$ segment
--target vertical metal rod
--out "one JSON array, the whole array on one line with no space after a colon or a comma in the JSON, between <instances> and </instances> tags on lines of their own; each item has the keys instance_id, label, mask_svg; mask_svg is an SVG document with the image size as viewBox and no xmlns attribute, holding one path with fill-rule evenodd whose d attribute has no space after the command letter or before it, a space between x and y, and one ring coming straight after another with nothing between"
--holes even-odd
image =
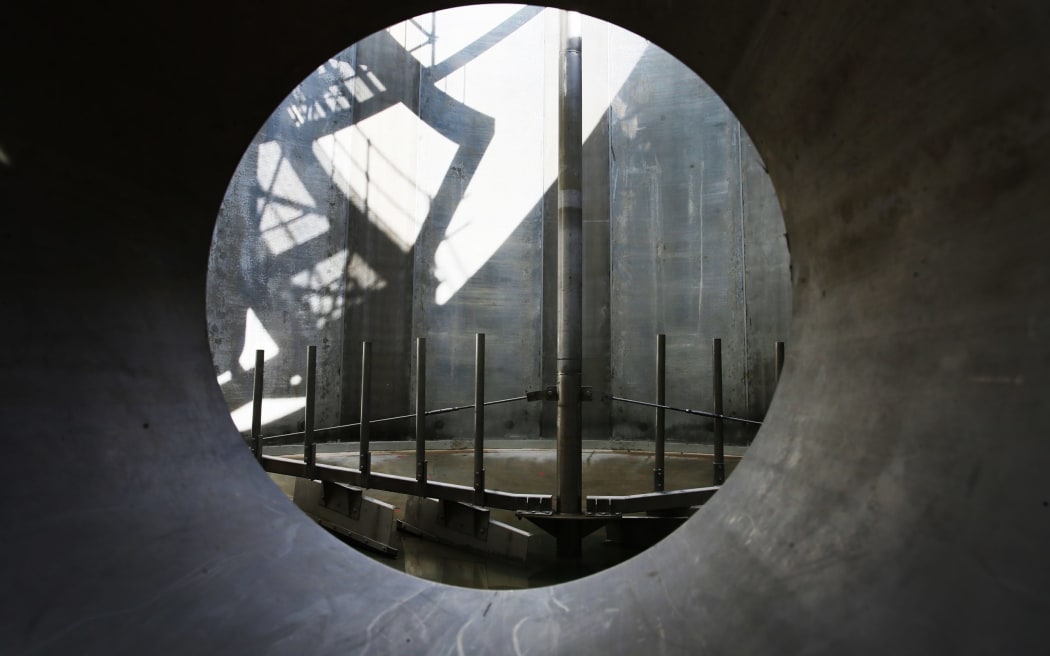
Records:
<instances>
[{"instance_id":1,"label":"vertical metal rod","mask_svg":"<svg viewBox=\"0 0 1050 656\"><path fill-rule=\"evenodd\" d=\"M582 430L581 417L582 357L582 283L583 261L582 198L582 42L579 13L562 11L560 18L562 52L560 72L559 116L558 237L557 425L557 513L579 514L582 510ZM578 524L569 521L557 540L557 553L562 556L578 556L582 550L582 539Z\"/></svg>"},{"instance_id":2,"label":"vertical metal rod","mask_svg":"<svg viewBox=\"0 0 1050 656\"><path fill-rule=\"evenodd\" d=\"M260 349L256 351L253 396L251 438L252 451L258 461L262 462L261 425L261 417L263 397L264 365L264 351Z\"/></svg>"},{"instance_id":3,"label":"vertical metal rod","mask_svg":"<svg viewBox=\"0 0 1050 656\"><path fill-rule=\"evenodd\" d=\"M721 338L714 338L712 354L712 373L714 412L717 416L723 414L722 363ZM714 460L713 464L715 485L721 485L725 480L725 472L723 419L719 416L714 418Z\"/></svg>"},{"instance_id":4,"label":"vertical metal rod","mask_svg":"<svg viewBox=\"0 0 1050 656\"><path fill-rule=\"evenodd\" d=\"M316 445L314 441L314 417L315 395L316 365L316 346L308 346L307 363L306 392L304 422L304 461L306 468L306 478L313 479L316 475Z\"/></svg>"},{"instance_id":5,"label":"vertical metal rod","mask_svg":"<svg viewBox=\"0 0 1050 656\"><path fill-rule=\"evenodd\" d=\"M370 435L371 421L370 417L371 357L371 342L366 341L362 343L360 410L359 447L359 470L364 478L364 486L368 486L370 471Z\"/></svg>"},{"instance_id":6,"label":"vertical metal rod","mask_svg":"<svg viewBox=\"0 0 1050 656\"><path fill-rule=\"evenodd\" d=\"M484 437L485 407L485 395L484 391L485 381L485 335L481 333L476 333L476 342L475 383L474 421L474 504L481 506L485 504Z\"/></svg>"},{"instance_id":7,"label":"vertical metal rod","mask_svg":"<svg viewBox=\"0 0 1050 656\"><path fill-rule=\"evenodd\" d=\"M427 477L427 465L425 449L425 419L426 397L425 381L426 377L426 338L417 338L416 359L415 420L416 446L416 479L418 484L420 496L425 496Z\"/></svg>"},{"instance_id":8,"label":"vertical metal rod","mask_svg":"<svg viewBox=\"0 0 1050 656\"><path fill-rule=\"evenodd\" d=\"M775 343L775 385L779 384L780 377L784 362L785 354L785 344L782 340Z\"/></svg>"},{"instance_id":9,"label":"vertical metal rod","mask_svg":"<svg viewBox=\"0 0 1050 656\"><path fill-rule=\"evenodd\" d=\"M664 491L665 449L665 408L656 408L655 413L655 456L654 479L654 491ZM666 334L658 334L657 339L656 368L656 403L662 406L666 403L665 392L666 368Z\"/></svg>"}]
</instances>

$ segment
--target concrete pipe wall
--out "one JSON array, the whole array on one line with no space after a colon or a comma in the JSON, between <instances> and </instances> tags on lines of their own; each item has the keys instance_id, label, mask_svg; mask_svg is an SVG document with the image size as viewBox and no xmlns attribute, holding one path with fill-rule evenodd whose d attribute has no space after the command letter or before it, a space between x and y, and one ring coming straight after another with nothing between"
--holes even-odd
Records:
<instances>
[{"instance_id":1,"label":"concrete pipe wall","mask_svg":"<svg viewBox=\"0 0 1050 656\"><path fill-rule=\"evenodd\" d=\"M185 3L104 10L95 5L20 4L0 40L4 99L0 106L0 206L4 276L2 424L8 473L3 480L0 651L7 653L810 653L1032 653L1046 650L1045 618L1050 614L1050 487L1043 467L1049 462L1050 260L1045 253L1050 166L1044 156L1050 127L1050 6L1037 2L906 1L837 3L588 1L558 3L623 25L657 42L704 76L746 125L778 188L792 248L794 299L793 343L779 390L754 447L715 500L669 539L619 567L572 583L527 591L476 591L442 586L392 572L345 548L297 512L254 463L232 424L211 368L204 315L205 270L216 209L245 145L286 92L326 57L385 25L450 3L423 1L396 3L318 2L295 6L263 0L255 3Z\"/></svg>"}]
</instances>

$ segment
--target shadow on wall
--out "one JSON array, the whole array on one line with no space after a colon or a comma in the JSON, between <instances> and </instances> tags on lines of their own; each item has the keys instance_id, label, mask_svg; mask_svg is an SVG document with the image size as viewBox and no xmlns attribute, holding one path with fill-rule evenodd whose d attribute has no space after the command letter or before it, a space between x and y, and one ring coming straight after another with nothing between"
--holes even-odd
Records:
<instances>
[{"instance_id":1,"label":"shadow on wall","mask_svg":"<svg viewBox=\"0 0 1050 656\"><path fill-rule=\"evenodd\" d=\"M208 297L209 332L217 374L240 431L249 428L255 348L265 349L267 364L264 415L270 433L296 429L297 419L289 416L304 407L303 375L307 344L319 345L318 418L322 426L354 420L353 401L342 405L342 369L353 370L359 352L350 348L343 363L342 344L373 340L377 366L374 382L377 415L403 413L405 397L396 393L409 370L410 332L393 328L410 323L415 260L433 261L438 239L428 253L415 253L414 243L423 228L443 235L491 140L495 120L436 88L435 83L485 52L542 10L524 7L439 64L424 67L390 31L420 26L418 20L375 34L325 63L284 101L261 130L239 166L220 213L209 264ZM440 157L419 177L416 158L436 154ZM434 40L426 33L413 52ZM425 95L419 91L422 79L432 87ZM353 322L344 321L347 312L355 312ZM421 112L421 97L429 106Z\"/></svg>"},{"instance_id":2,"label":"shadow on wall","mask_svg":"<svg viewBox=\"0 0 1050 656\"><path fill-rule=\"evenodd\" d=\"M357 421L361 341L373 342L373 418L413 412L413 337L427 336L430 407L469 404L473 380L473 333L488 334L488 397L513 398L554 379L554 300L557 207L555 138L557 50L523 59L556 33L556 11L501 5L450 10L407 21L363 40L322 65L287 98L260 131L232 180L216 226L209 268L207 317L217 375L242 433L249 428L255 348L266 350L265 434L297 431L304 402L306 346L318 345L317 426L333 426ZM747 345L783 340L791 310L782 221L772 188L740 123L708 86L665 52L614 26L588 20L592 82L585 103L585 249L589 253L585 299L585 381L596 389L651 400L652 338L667 331L674 351L669 375L669 403L708 408L707 397L674 397L710 377L701 350L717 335L727 344L727 413L761 419L772 392L772 356ZM650 412L597 402L585 408L587 438L651 438ZM553 435L553 408L520 404L494 407L486 418L505 438ZM449 415L427 426L433 438L454 439L470 435L470 416ZM705 423L674 418L667 425L675 439L704 441ZM377 425L376 440L410 436L412 422ZM356 440L355 429L325 438Z\"/></svg>"}]
</instances>

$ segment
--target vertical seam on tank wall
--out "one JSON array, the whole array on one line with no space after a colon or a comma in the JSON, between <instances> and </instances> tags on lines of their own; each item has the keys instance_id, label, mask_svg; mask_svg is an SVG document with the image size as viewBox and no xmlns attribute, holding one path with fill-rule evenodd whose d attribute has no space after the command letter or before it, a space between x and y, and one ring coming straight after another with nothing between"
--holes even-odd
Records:
<instances>
[{"instance_id":1,"label":"vertical seam on tank wall","mask_svg":"<svg viewBox=\"0 0 1050 656\"><path fill-rule=\"evenodd\" d=\"M607 126L606 138L607 154L607 194L609 225L608 230L609 279L608 284L609 297L608 308L608 353L605 372L606 378L603 382L609 394L617 383L618 372L624 371L623 340L617 341L617 330L622 330L623 326L613 305L617 294L618 284L628 277L622 276L620 281L614 278L614 272L619 271L622 275L623 267L616 267L617 239L623 240L623 234L631 234L627 231L623 217L622 206L618 206L619 180L620 167L617 162L614 144L614 120L615 113L613 107L621 89L613 90L611 84L613 65L613 58L611 54L615 37L610 25L605 24L605 45L606 49L605 68L606 75L605 86L609 101L605 109ZM618 409L609 403L606 410L609 438L613 438L619 429L617 418L625 415L616 413Z\"/></svg>"},{"instance_id":2,"label":"vertical seam on tank wall","mask_svg":"<svg viewBox=\"0 0 1050 656\"><path fill-rule=\"evenodd\" d=\"M351 209L353 205L352 195L349 191L349 185L347 185L348 191L346 195L345 220L345 237L348 259L351 247L356 245L352 241L351 224ZM349 121L348 125L354 125L356 121L356 114L358 102L356 97L351 91L350 96ZM352 46L351 58L352 68L356 76L358 57L358 46L355 42ZM344 332L345 337L345 326L347 319L345 291L349 269L344 267ZM334 163L335 155L336 142L333 138L332 143L333 152L331 156ZM333 180L335 177L335 168L333 164ZM357 249L362 246L356 244Z\"/></svg>"},{"instance_id":3,"label":"vertical seam on tank wall","mask_svg":"<svg viewBox=\"0 0 1050 656\"><path fill-rule=\"evenodd\" d=\"M352 319L347 294L349 267L344 265L342 273L342 292L343 304L342 327L340 332L342 348L338 361L340 365L339 381L346 381L343 372L346 367L346 343ZM361 253L360 257L364 258L363 245L355 242L351 222L353 203L348 184L344 209L344 244L346 251L348 264L351 260L356 248ZM339 384L340 394L337 414L341 422L348 416L359 418L359 409L346 414L343 396L345 382ZM344 83L349 96L348 120L347 127L354 125L358 101L356 97ZM355 42L350 48L351 70L357 75L358 46ZM332 184L335 184L336 173L335 160L336 139L332 139ZM361 306L363 315L368 303L362 303ZM368 339L362 330L361 338Z\"/></svg>"},{"instance_id":4,"label":"vertical seam on tank wall","mask_svg":"<svg viewBox=\"0 0 1050 656\"><path fill-rule=\"evenodd\" d=\"M547 54L550 47L550 35L552 20L548 17L542 24L542 43L541 54L543 59L540 104L542 132L540 198L539 276L540 296L538 325L540 333L537 342L537 356L539 360L539 370L540 384L545 385L551 370L547 360L549 352L548 341L550 333L547 322L550 315L549 306L548 281L550 274L547 258L550 249L547 241L549 236L548 211L544 181L548 164L547 146L551 138L547 110L551 69ZM534 417L537 436L544 437L545 417L544 404L540 403L535 413Z\"/></svg>"},{"instance_id":5,"label":"vertical seam on tank wall","mask_svg":"<svg viewBox=\"0 0 1050 656\"><path fill-rule=\"evenodd\" d=\"M338 293L341 303L341 313L336 334L336 344L326 348L321 344L326 359L319 364L319 378L323 380L326 367L328 380L337 379L340 384L331 384L332 394L336 399L334 405L335 420L342 422L344 387L342 383L348 318L347 287L348 267L344 264ZM346 255L345 263L351 262L350 209L351 201L347 195L343 214L344 218L343 229L343 249ZM333 163L328 192L330 208L333 198L338 198L341 194L335 179L335 167ZM339 129L338 112L333 112L330 123L333 136ZM352 125L354 112L353 95L349 94L348 108L349 118ZM336 85L343 81L338 79L341 75L337 74L332 81ZM330 160L334 163L335 138L332 139L333 153ZM356 61L356 49L351 54L351 61ZM336 225L336 217L331 216L332 224ZM331 369L333 365L337 367L335 373ZM338 355L332 355L337 347Z\"/></svg>"},{"instance_id":6,"label":"vertical seam on tank wall","mask_svg":"<svg viewBox=\"0 0 1050 656\"><path fill-rule=\"evenodd\" d=\"M699 275L700 279L698 296L697 317L698 321L697 330L698 335L702 333L703 319L703 299L705 286L704 271L704 208L705 178L706 160L701 150L699 182L700 186L699 193L699 207L698 211L699 219L699 245L698 249L699 253Z\"/></svg>"},{"instance_id":7,"label":"vertical seam on tank wall","mask_svg":"<svg viewBox=\"0 0 1050 656\"><path fill-rule=\"evenodd\" d=\"M744 355L743 362L745 407L745 412L750 412L749 377L749 348L748 337L749 333L748 316L748 301L746 289L745 211L743 187L744 183L742 172L742 125L738 119L736 123L738 178L738 187L740 226L740 254L741 290L743 314L743 335Z\"/></svg>"},{"instance_id":8,"label":"vertical seam on tank wall","mask_svg":"<svg viewBox=\"0 0 1050 656\"><path fill-rule=\"evenodd\" d=\"M611 74L612 58L609 54L612 37L610 25L606 23L603 27L605 51L605 78L603 87L610 100L605 109L606 117L605 141L606 145L606 179L605 183L606 201L606 224L605 233L607 241L607 257L605 309L604 352L604 365L601 382L603 388L610 393L613 380L613 314L612 310L613 284L612 278L614 257L613 248L613 222L612 213L614 194L614 169L612 155L612 105ZM613 416L611 404L606 404L603 412L604 430L612 437Z\"/></svg>"},{"instance_id":9,"label":"vertical seam on tank wall","mask_svg":"<svg viewBox=\"0 0 1050 656\"><path fill-rule=\"evenodd\" d=\"M434 11L430 12L430 19L431 17L429 40L431 41L429 49L431 62L430 67L433 68L436 64L436 36L437 32L436 21L436 16L438 12Z\"/></svg>"},{"instance_id":10,"label":"vertical seam on tank wall","mask_svg":"<svg viewBox=\"0 0 1050 656\"><path fill-rule=\"evenodd\" d=\"M427 314L424 308L426 303L425 295L429 293L426 286L429 268L427 262L422 261L428 250L424 243L428 238L436 239L429 229L435 209L432 202L427 203L427 213L422 219L412 251L413 255L411 259L412 273L412 300L409 319L409 345L411 349L418 338L427 336L426 325ZM415 158L413 176L413 192L418 195L420 191L419 186L421 150L424 130L419 126L427 126L423 115L424 85L431 81L423 62L419 62L416 86L416 129ZM412 366L413 374L410 378L410 390L415 390L419 371L419 363L415 362ZM466 105L466 82L464 79L463 90L463 104ZM408 397L410 403L414 403L413 393L409 390ZM406 42L407 42L408 22L404 24ZM432 21L431 28L432 34L436 34L436 27ZM414 338L411 334L414 328L418 331ZM446 177L451 172L446 170Z\"/></svg>"}]
</instances>

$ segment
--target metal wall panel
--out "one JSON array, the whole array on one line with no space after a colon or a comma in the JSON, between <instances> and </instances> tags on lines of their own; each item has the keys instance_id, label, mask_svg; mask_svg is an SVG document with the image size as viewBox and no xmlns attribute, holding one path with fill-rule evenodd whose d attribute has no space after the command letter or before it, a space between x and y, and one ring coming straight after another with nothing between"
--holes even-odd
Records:
<instances>
[{"instance_id":1,"label":"metal wall panel","mask_svg":"<svg viewBox=\"0 0 1050 656\"><path fill-rule=\"evenodd\" d=\"M294 430L302 420L307 345L318 345L316 418L319 425L334 425L340 417L343 319L348 299L345 270L353 255L346 251L348 201L314 152L315 141L352 122L353 97L345 83L354 84L355 48L351 48L324 64L289 95L260 130L245 153L231 181L216 221L210 254L207 294L208 332L217 376L232 410L251 403L255 348L266 348L264 396L283 408L294 409L267 426L270 433Z\"/></svg>"},{"instance_id":2,"label":"metal wall panel","mask_svg":"<svg viewBox=\"0 0 1050 656\"><path fill-rule=\"evenodd\" d=\"M359 416L361 341L372 341L372 418L400 416L412 411L411 396L407 375L413 361L410 329L413 281L412 226L414 219L411 194L416 185L411 164L416 160L421 126L418 122L420 65L388 31L381 31L356 44L358 71L367 88L355 97L355 128L346 130L343 147L351 152L349 170L361 177L351 187L352 202L347 216L349 249L360 254L381 282L352 307L345 321L343 375L344 400L340 423L353 423ZM373 435L377 439L390 439L411 430L411 421L375 425Z\"/></svg>"},{"instance_id":3,"label":"metal wall panel","mask_svg":"<svg viewBox=\"0 0 1050 656\"><path fill-rule=\"evenodd\" d=\"M742 219L743 229L745 309L747 313L747 418L761 419L769 406L776 386L775 343L783 340L790 349L791 289L789 251L778 199L761 157L745 131L741 131L741 187L748 192L742 195Z\"/></svg>"},{"instance_id":4,"label":"metal wall panel","mask_svg":"<svg viewBox=\"0 0 1050 656\"><path fill-rule=\"evenodd\" d=\"M288 359L269 363L267 396L282 394L311 340L320 346L319 426L357 421L361 340L373 341L373 418L413 412L414 339L427 337L428 408L472 403L475 332L487 334L487 399L507 398L554 382L556 226L557 47L557 12L509 5L436 14L380 32L356 44L305 81L272 117L260 137L284 144L304 185L323 207L330 230L279 259L254 257L266 241L242 227L261 218L253 208L256 167L250 150L231 186L217 232L210 291L217 363L241 353L229 340L240 305L217 302L234 289L242 301L270 309L265 321ZM584 406L587 439L645 439L652 436L653 410L600 401L603 392L652 401L656 333L668 334L668 403L709 410L711 338L722 338L726 413L760 419L772 392L772 345L789 319L787 253L777 201L761 163L733 114L703 82L670 55L613 25L584 21L585 165L584 384L595 387L597 400ZM300 302L298 322L287 328L289 276L341 252L343 271L336 285L340 314L323 326ZM490 435L504 437L553 436L552 403L493 407L487 415ZM427 420L429 435L442 439L470 438L473 418L465 411ZM710 421L671 413L666 420L670 439L706 441ZM376 426L376 438L410 437L414 425L406 422ZM241 375L227 394L233 407L247 402L251 377ZM298 414L267 428L268 433L294 429ZM745 443L750 435L729 427L729 439Z\"/></svg>"},{"instance_id":5,"label":"metal wall panel","mask_svg":"<svg viewBox=\"0 0 1050 656\"><path fill-rule=\"evenodd\" d=\"M774 293L788 286L786 245L782 239L782 221L769 178L757 170L751 150L742 159L740 124L717 95L680 63L655 47L648 48L614 102L610 117L612 249L612 385L616 395L651 401L655 398L655 335L667 334L667 403L683 407L712 409L711 352L713 337L722 339L724 410L729 415L760 419L770 396L771 380L756 373L768 367L771 356L750 356L750 343L772 343L776 327L786 324L790 306ZM635 440L652 436L654 410L618 404L613 407L613 438ZM708 441L711 421L669 412L666 421L668 439ZM754 239L769 258L747 289L745 261L748 241ZM727 438L745 443L754 431L744 431L727 424Z\"/></svg>"},{"instance_id":6,"label":"metal wall panel","mask_svg":"<svg viewBox=\"0 0 1050 656\"><path fill-rule=\"evenodd\" d=\"M428 338L427 397L431 409L473 403L475 333L486 333L486 399L514 398L541 385L540 334L542 267L542 196L544 192L543 148L551 120L539 107L550 86L542 57L546 29L538 8L506 8L472 25L471 11L440 15L436 29L460 16L460 31L472 27L478 38L424 72L420 87L420 118L456 145L455 156L434 199L415 249L412 334ZM487 408L486 423L490 436L534 437L538 432L540 407L521 402ZM429 436L440 439L469 439L473 434L473 413L459 412L428 419ZM420 176L431 163L429 154L421 150L418 165Z\"/></svg>"}]
</instances>

